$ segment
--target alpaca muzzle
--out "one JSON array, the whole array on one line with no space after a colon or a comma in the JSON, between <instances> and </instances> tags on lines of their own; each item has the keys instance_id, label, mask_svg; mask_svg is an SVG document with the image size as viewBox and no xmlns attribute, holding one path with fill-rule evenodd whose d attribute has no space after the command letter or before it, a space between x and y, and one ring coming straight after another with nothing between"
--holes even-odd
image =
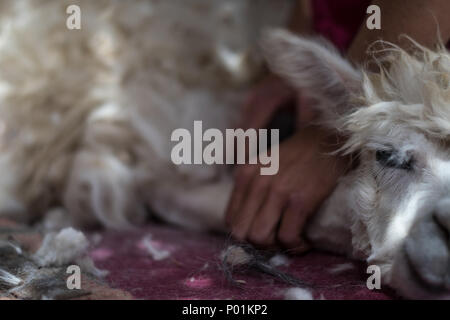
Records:
<instances>
[{"instance_id":1,"label":"alpaca muzzle","mask_svg":"<svg viewBox=\"0 0 450 320\"><path fill-rule=\"evenodd\" d=\"M445 199L439 201L432 211L414 224L405 242L405 255L411 272L420 285L428 290L436 293L443 292L450 292L450 199Z\"/></svg>"}]
</instances>

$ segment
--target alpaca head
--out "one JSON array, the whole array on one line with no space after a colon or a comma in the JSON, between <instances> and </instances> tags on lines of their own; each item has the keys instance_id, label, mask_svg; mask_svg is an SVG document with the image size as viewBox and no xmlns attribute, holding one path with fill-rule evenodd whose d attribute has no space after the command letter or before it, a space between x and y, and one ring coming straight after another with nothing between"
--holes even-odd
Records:
<instances>
[{"instance_id":1,"label":"alpaca head","mask_svg":"<svg viewBox=\"0 0 450 320\"><path fill-rule=\"evenodd\" d=\"M450 290L450 56L443 47L436 51L431 51L416 44L413 55L387 43L378 58L379 73L371 73L356 69L330 48L317 42L296 37L284 31L271 31L266 36L264 46L269 64L272 70L315 99L323 124L339 132L346 137L346 142L340 151L357 155L358 163L351 173L350 186L343 205L347 206L351 221L353 250L362 252L369 263L379 265L382 271L382 281L397 289L403 295L415 298L448 297Z\"/></svg>"}]
</instances>

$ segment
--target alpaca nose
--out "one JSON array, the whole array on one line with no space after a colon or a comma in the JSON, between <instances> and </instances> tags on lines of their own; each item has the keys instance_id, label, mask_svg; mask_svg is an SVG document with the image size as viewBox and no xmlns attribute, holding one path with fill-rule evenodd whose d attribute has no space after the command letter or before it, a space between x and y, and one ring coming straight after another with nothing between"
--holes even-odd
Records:
<instances>
[{"instance_id":1,"label":"alpaca nose","mask_svg":"<svg viewBox=\"0 0 450 320\"><path fill-rule=\"evenodd\" d=\"M405 250L409 265L414 271L415 276L420 279L423 284L430 288L437 290L450 290L450 253L449 249L450 217L450 199L446 199L438 202L435 208L431 213L414 224L405 242Z\"/></svg>"},{"instance_id":2,"label":"alpaca nose","mask_svg":"<svg viewBox=\"0 0 450 320\"><path fill-rule=\"evenodd\" d=\"M450 230L450 199L446 199L439 201L434 212L433 212L435 220L435 222L439 224L442 228L445 233L446 231L447 237L448 237Z\"/></svg>"}]
</instances>

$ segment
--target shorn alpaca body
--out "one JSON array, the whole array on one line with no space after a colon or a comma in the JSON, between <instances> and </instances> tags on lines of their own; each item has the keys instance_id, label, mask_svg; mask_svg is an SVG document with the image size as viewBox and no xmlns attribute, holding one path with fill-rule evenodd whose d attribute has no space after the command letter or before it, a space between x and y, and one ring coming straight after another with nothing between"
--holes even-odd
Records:
<instances>
[{"instance_id":1,"label":"shorn alpaca body","mask_svg":"<svg viewBox=\"0 0 450 320\"><path fill-rule=\"evenodd\" d=\"M0 213L14 217L35 219L86 226L98 223L111 228L122 228L143 220L149 207L153 213L169 222L200 230L224 230L223 213L233 185L229 169L221 166L175 166L170 159L172 130L192 127L194 120L202 120L205 128L232 128L246 91L257 77L262 65L257 44L261 27L281 25L287 16L290 1L228 1L220 4L202 0L170 1L107 1L0 0L1 9L0 62L0 113L1 117L0 172ZM284 31L272 31L264 39L265 54L272 70L285 78L295 87L305 88L318 102L324 124L346 136L347 142L340 152L356 154L358 166L345 176L308 226L307 236L316 247L341 253L381 266L383 283L412 298L445 298L450 288L449 232L450 226L450 156L448 138L450 134L449 88L450 57L444 49L434 52L418 47L416 56L389 46L383 59L384 73L380 76L357 70L326 45L296 37ZM66 29L66 7L73 3L82 9L82 30Z\"/></svg>"}]
</instances>

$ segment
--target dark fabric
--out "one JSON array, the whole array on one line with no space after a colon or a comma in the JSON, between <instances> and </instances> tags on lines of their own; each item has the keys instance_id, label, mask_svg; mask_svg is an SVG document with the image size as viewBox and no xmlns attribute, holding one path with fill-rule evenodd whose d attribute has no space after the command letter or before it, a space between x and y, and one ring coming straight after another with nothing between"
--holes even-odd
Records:
<instances>
[{"instance_id":1,"label":"dark fabric","mask_svg":"<svg viewBox=\"0 0 450 320\"><path fill-rule=\"evenodd\" d=\"M350 45L366 15L366 10L371 1L365 0L312 0L312 3L314 15L314 28L317 33L328 39L338 47L342 51L346 50Z\"/></svg>"}]
</instances>

